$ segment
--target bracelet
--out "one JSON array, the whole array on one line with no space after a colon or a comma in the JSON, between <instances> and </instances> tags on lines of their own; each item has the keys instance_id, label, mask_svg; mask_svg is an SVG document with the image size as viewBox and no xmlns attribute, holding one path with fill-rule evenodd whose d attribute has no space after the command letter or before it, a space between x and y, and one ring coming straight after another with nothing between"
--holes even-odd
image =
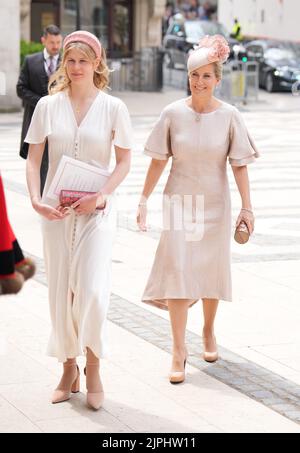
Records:
<instances>
[{"instance_id":1,"label":"bracelet","mask_svg":"<svg viewBox=\"0 0 300 453\"><path fill-rule=\"evenodd\" d=\"M143 203L139 203L138 206L147 206L147 203L145 202Z\"/></svg>"},{"instance_id":2,"label":"bracelet","mask_svg":"<svg viewBox=\"0 0 300 453\"><path fill-rule=\"evenodd\" d=\"M242 208L240 209L248 212L249 212L253 214L253 211L250 209L246 208Z\"/></svg>"}]
</instances>

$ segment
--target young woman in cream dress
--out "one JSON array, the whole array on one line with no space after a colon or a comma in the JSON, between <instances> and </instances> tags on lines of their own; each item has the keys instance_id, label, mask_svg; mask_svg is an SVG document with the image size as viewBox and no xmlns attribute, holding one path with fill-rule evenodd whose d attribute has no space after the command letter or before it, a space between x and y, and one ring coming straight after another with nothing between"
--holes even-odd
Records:
<instances>
[{"instance_id":1,"label":"young woman in cream dress","mask_svg":"<svg viewBox=\"0 0 300 453\"><path fill-rule=\"evenodd\" d=\"M99 373L99 359L107 354L106 322L111 286L111 253L116 223L115 201L112 194L128 173L130 165L131 129L129 115L126 107L122 101L105 93L104 89L108 84L108 71L104 52L98 39L89 32L77 31L65 37L62 65L50 82L52 87L51 95L42 98L37 105L25 141L30 144L27 166L27 180L33 207L41 215L44 246L44 255L49 288L49 297L52 331L47 353L63 363L63 375L52 399L53 404L70 399L71 392L79 391L79 370L75 360L78 355L86 354L87 404L97 410L102 404L104 395ZM92 162L108 169L113 144L115 149L116 167L100 192L83 198L73 205L73 212L69 215L46 196L61 157L65 155L86 162ZM40 198L39 168L46 138L49 145L49 169L42 199Z\"/></svg>"}]
</instances>

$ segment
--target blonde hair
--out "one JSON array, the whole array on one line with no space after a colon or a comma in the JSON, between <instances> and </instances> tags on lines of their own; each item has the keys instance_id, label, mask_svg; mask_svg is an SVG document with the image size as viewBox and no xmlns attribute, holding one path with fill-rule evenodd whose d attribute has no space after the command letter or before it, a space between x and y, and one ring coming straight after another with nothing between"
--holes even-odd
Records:
<instances>
[{"instance_id":1,"label":"blonde hair","mask_svg":"<svg viewBox=\"0 0 300 453\"><path fill-rule=\"evenodd\" d=\"M48 86L48 90L50 95L52 95L60 91L62 91L70 87L71 81L67 75L66 66L66 61L68 53L72 50L76 49L83 53L91 62L94 62L96 58L96 54L91 47L84 43L78 42L73 42L68 45L65 50L63 54L62 61L58 69L50 78ZM94 72L93 80L94 84L98 89L103 90L108 87L110 70L109 69L106 62L106 54L104 49L102 47L101 54L101 59L98 66Z\"/></svg>"},{"instance_id":2,"label":"blonde hair","mask_svg":"<svg viewBox=\"0 0 300 453\"><path fill-rule=\"evenodd\" d=\"M223 71L223 64L219 61L213 63L215 75L218 80L220 80L222 79Z\"/></svg>"},{"instance_id":3,"label":"blonde hair","mask_svg":"<svg viewBox=\"0 0 300 453\"><path fill-rule=\"evenodd\" d=\"M213 68L214 72L215 75L218 80L221 80L223 75L223 63L219 61L218 61L211 63L213 64ZM189 71L188 76L190 77L193 71Z\"/></svg>"}]
</instances>

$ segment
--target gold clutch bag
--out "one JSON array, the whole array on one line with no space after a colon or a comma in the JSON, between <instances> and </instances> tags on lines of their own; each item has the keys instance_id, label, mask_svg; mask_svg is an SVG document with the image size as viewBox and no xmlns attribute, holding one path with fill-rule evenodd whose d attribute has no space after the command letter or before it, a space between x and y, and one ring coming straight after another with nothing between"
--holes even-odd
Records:
<instances>
[{"instance_id":1,"label":"gold clutch bag","mask_svg":"<svg viewBox=\"0 0 300 453\"><path fill-rule=\"evenodd\" d=\"M239 244L243 244L247 242L249 240L250 234L247 226L245 222L243 221L241 221L239 225L236 228L234 236L235 241L239 243Z\"/></svg>"}]
</instances>

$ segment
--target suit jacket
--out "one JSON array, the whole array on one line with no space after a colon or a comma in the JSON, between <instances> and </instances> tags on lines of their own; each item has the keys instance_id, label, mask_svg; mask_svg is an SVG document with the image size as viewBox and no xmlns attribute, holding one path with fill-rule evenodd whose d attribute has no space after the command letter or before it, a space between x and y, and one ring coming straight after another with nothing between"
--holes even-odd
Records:
<instances>
[{"instance_id":1,"label":"suit jacket","mask_svg":"<svg viewBox=\"0 0 300 453\"><path fill-rule=\"evenodd\" d=\"M26 56L17 84L17 95L23 100L24 110L21 138L20 151L20 156L26 159L27 158L29 145L24 142L31 120L35 107L40 98L48 94L48 83L49 79L44 66L44 53L42 51L37 53ZM59 65L60 60L59 58L58 63Z\"/></svg>"}]
</instances>

